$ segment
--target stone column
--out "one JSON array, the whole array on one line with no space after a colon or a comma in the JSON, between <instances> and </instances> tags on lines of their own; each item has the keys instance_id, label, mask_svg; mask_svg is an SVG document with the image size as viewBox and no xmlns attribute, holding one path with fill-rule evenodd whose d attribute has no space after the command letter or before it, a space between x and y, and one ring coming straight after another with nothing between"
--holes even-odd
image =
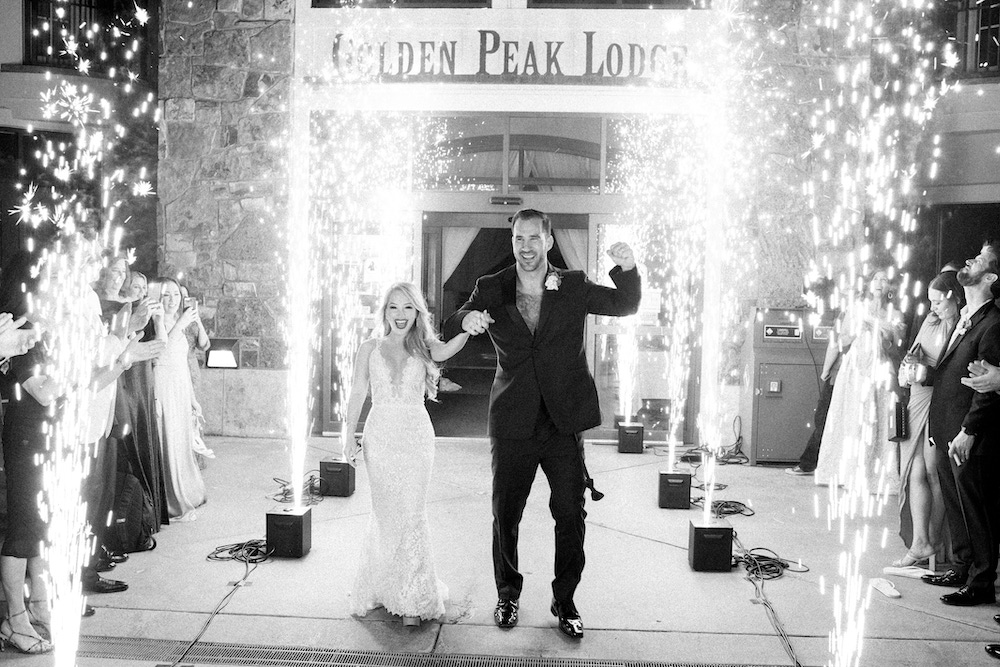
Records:
<instances>
[{"instance_id":1,"label":"stone column","mask_svg":"<svg viewBox=\"0 0 1000 667\"><path fill-rule=\"evenodd\" d=\"M266 415L257 426L235 418L233 393L241 384L260 385L259 375L243 369L282 369L285 351L280 335L283 284L278 256L282 252L277 229L284 224L287 179L284 138L289 128L289 93L292 63L292 1L286 0L163 0L160 30L161 41L159 95L163 115L159 140L158 223L161 274L180 277L201 304L203 319L212 337L240 339L240 371L228 371L224 380L207 373L201 391L210 432L250 431L242 434L258 434ZM267 381L283 384L285 378L279 373ZM265 397L271 405L279 403L273 395Z\"/></svg>"}]
</instances>

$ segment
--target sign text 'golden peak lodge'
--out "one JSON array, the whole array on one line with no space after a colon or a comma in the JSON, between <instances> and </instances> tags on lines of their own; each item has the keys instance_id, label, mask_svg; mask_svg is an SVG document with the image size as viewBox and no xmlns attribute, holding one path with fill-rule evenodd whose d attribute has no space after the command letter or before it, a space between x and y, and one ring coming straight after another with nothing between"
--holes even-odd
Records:
<instances>
[{"instance_id":1,"label":"sign text 'golden peak lodge'","mask_svg":"<svg viewBox=\"0 0 1000 667\"><path fill-rule=\"evenodd\" d=\"M336 32L330 53L335 71L344 77L378 77L382 79L409 79L461 80L466 79L537 80L555 83L577 79L601 81L607 83L646 80L677 84L686 80L688 46L604 37L597 31L584 31L567 39L508 39L498 30L482 29L476 31L477 40L457 40L423 39L377 40L359 39L341 32Z\"/></svg>"}]
</instances>

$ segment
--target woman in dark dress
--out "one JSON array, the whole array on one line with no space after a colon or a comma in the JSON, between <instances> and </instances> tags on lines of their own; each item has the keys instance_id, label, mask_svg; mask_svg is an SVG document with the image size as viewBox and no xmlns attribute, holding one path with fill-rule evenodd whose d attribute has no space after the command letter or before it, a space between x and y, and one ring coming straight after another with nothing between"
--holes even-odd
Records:
<instances>
[{"instance_id":1,"label":"woman in dark dress","mask_svg":"<svg viewBox=\"0 0 1000 667\"><path fill-rule=\"evenodd\" d=\"M152 515L145 520L157 533L159 526L169 523L164 497L164 485L160 452L159 430L157 425L154 398L152 360L134 362L119 378L115 407L114 424L111 436L117 444L119 468L134 475L151 499ZM146 280L142 274L131 272L126 261L119 257L112 261L103 272L95 288L100 298L103 318L110 324L119 313L122 325L145 341L153 336L144 334L152 314L161 310L163 306L146 298ZM140 545L117 545L128 551L139 551L153 548L156 541L151 538Z\"/></svg>"},{"instance_id":2,"label":"woman in dark dress","mask_svg":"<svg viewBox=\"0 0 1000 667\"><path fill-rule=\"evenodd\" d=\"M0 550L0 576L7 605L7 615L0 624L0 644L9 644L20 652L34 654L47 653L53 650L53 645L39 635L31 622L45 624L49 621L46 569L40 546L46 535L46 527L36 500L43 487L42 469L35 461L45 450L44 423L51 419L55 411L34 373L34 367L44 361L43 345L37 345L26 354L11 358L5 369L3 392L8 404L4 416L2 439L7 486L7 518L6 537ZM0 309L18 318L28 311L22 283L30 293L33 289L29 268L34 258L26 252L16 254L4 269L0 289ZM24 596L26 575L29 580L27 605Z\"/></svg>"}]
</instances>

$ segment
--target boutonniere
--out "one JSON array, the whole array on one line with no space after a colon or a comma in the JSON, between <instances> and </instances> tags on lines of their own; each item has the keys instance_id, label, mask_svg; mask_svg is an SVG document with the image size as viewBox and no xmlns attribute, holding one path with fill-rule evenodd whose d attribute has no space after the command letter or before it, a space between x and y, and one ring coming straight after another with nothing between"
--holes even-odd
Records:
<instances>
[{"instance_id":1,"label":"boutonniere","mask_svg":"<svg viewBox=\"0 0 1000 667\"><path fill-rule=\"evenodd\" d=\"M971 326L971 320L967 318L962 318L959 322L956 330L958 335L961 336L965 335Z\"/></svg>"},{"instance_id":2,"label":"boutonniere","mask_svg":"<svg viewBox=\"0 0 1000 667\"><path fill-rule=\"evenodd\" d=\"M558 291L560 285L562 280L562 276L556 272L552 272L547 275L544 285L546 290L551 291Z\"/></svg>"}]
</instances>

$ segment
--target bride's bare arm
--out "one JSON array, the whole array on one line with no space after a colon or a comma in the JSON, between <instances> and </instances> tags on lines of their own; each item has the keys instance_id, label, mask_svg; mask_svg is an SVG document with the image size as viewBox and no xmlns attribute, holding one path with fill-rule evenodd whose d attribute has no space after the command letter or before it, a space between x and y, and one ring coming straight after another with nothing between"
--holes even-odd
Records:
<instances>
[{"instance_id":1,"label":"bride's bare arm","mask_svg":"<svg viewBox=\"0 0 1000 667\"><path fill-rule=\"evenodd\" d=\"M358 424L365 400L369 392L369 362L370 356L375 347L375 342L372 338L363 342L359 348L355 361L353 378L344 423L341 430L341 443L343 450L342 454L344 459L354 450L354 437Z\"/></svg>"},{"instance_id":2,"label":"bride's bare arm","mask_svg":"<svg viewBox=\"0 0 1000 667\"><path fill-rule=\"evenodd\" d=\"M470 336L466 331L458 334L447 342L436 341L431 345L429 350L432 359L436 362L441 362L450 358L463 349Z\"/></svg>"}]
</instances>

